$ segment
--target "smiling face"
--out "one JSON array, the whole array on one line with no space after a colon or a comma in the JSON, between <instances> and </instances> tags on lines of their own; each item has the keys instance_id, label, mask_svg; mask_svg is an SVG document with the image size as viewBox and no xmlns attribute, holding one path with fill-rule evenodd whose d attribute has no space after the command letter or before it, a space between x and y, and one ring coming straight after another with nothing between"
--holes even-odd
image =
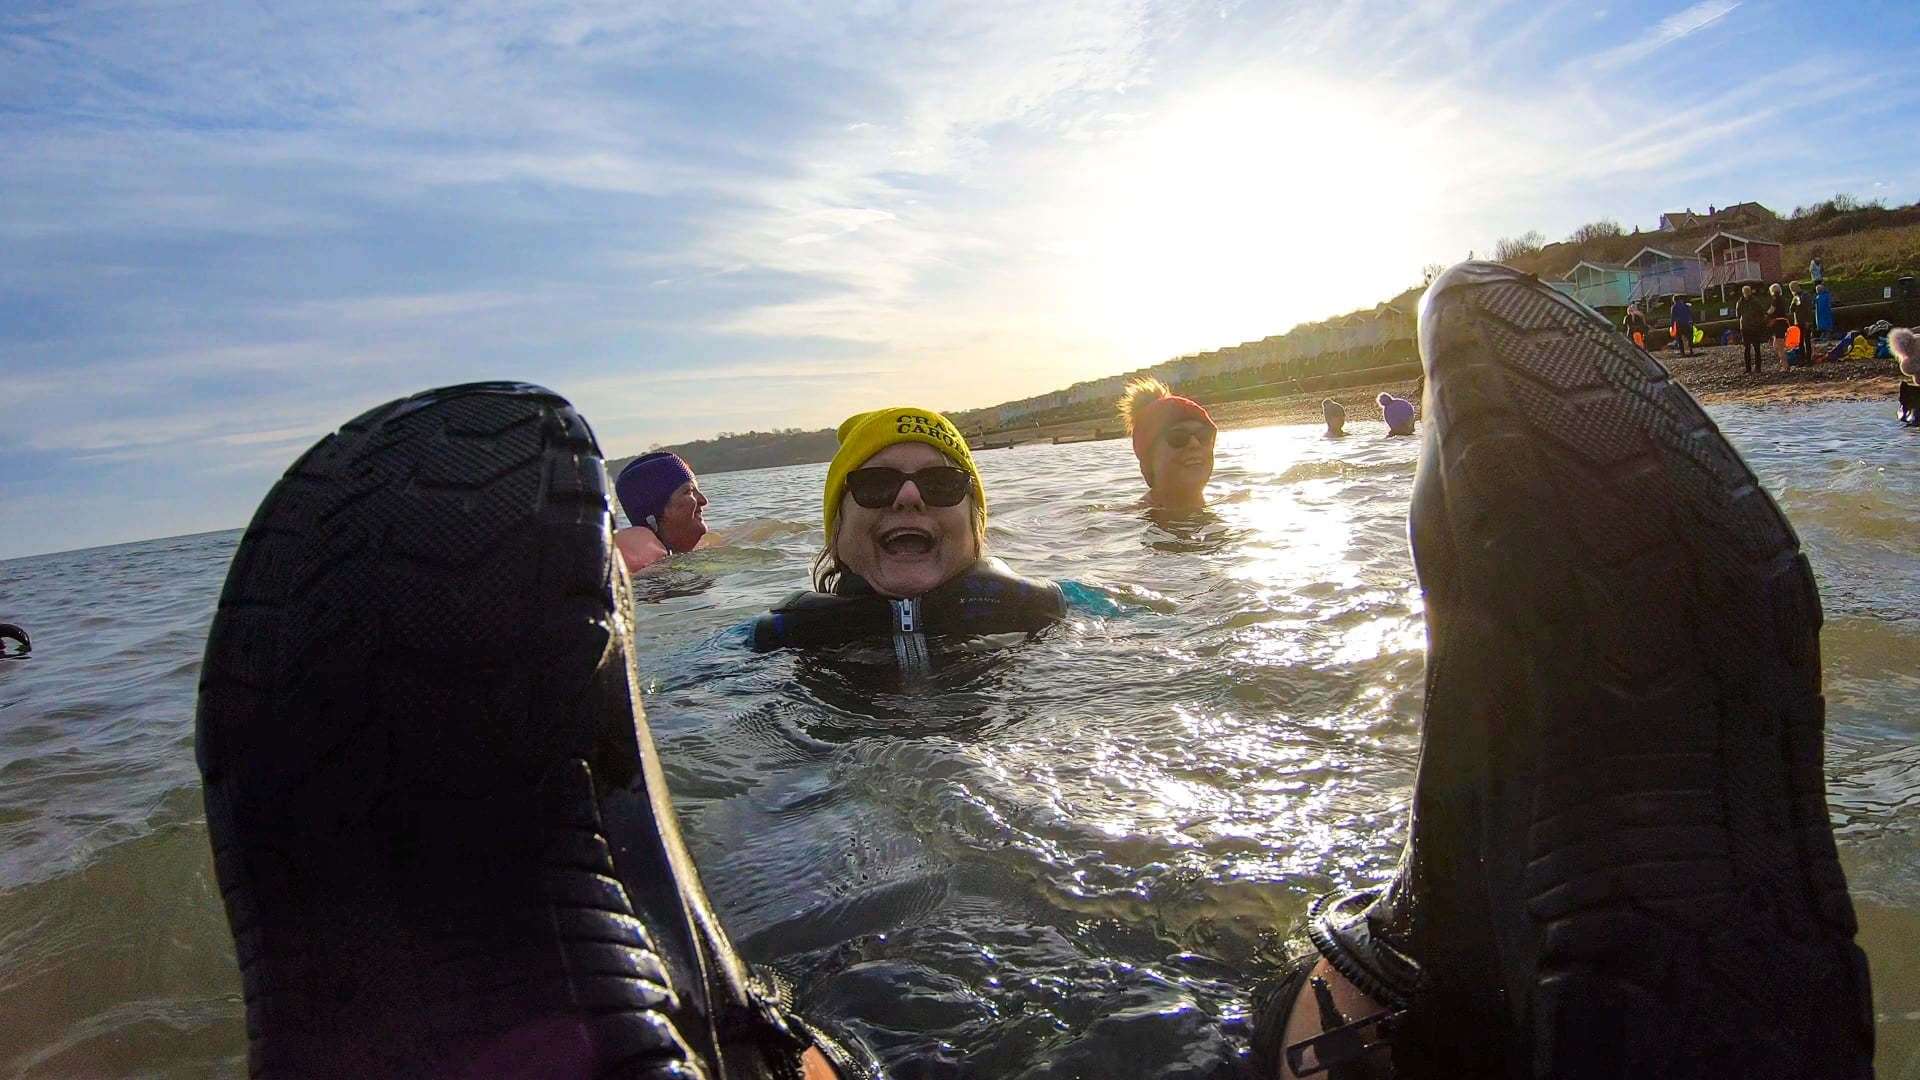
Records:
<instances>
[{"instance_id":1,"label":"smiling face","mask_svg":"<svg viewBox=\"0 0 1920 1080\"><path fill-rule=\"evenodd\" d=\"M1204 488L1210 479L1214 464L1213 448L1215 432L1211 427L1196 420L1183 420L1170 425L1156 436L1150 448L1151 499L1158 505L1174 507L1192 507L1204 504Z\"/></svg>"},{"instance_id":2,"label":"smiling face","mask_svg":"<svg viewBox=\"0 0 1920 1080\"><path fill-rule=\"evenodd\" d=\"M866 580L878 593L895 599L920 596L965 571L980 557L972 522L976 497L971 493L956 506L939 507L927 505L914 482L904 483L889 506L877 509L862 507L849 493L843 494L836 521L832 552L842 566ZM944 455L925 443L908 442L889 445L866 460L861 467L887 467L909 474L925 468L954 464Z\"/></svg>"},{"instance_id":3,"label":"smiling face","mask_svg":"<svg viewBox=\"0 0 1920 1080\"><path fill-rule=\"evenodd\" d=\"M680 552L692 550L707 532L703 511L709 500L699 491L697 478L687 482L676 490L657 519L659 535L662 541L671 551Z\"/></svg>"}]
</instances>

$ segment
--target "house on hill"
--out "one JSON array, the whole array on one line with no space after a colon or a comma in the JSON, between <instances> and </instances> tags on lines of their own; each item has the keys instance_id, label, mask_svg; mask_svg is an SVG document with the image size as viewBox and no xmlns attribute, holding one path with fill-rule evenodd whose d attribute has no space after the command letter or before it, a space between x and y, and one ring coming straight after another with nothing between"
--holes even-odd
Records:
<instances>
[{"instance_id":1,"label":"house on hill","mask_svg":"<svg viewBox=\"0 0 1920 1080\"><path fill-rule=\"evenodd\" d=\"M1725 207L1710 207L1707 213L1698 213L1689 208L1683 211L1660 214L1659 232L1681 232L1710 227L1728 228L1749 227L1769 224L1778 221L1778 215L1760 203L1749 201Z\"/></svg>"},{"instance_id":2,"label":"house on hill","mask_svg":"<svg viewBox=\"0 0 1920 1080\"><path fill-rule=\"evenodd\" d=\"M1659 220L1658 231L1669 232L1681 232L1700 227L1705 224L1706 216L1696 213L1689 208L1683 211L1661 213Z\"/></svg>"},{"instance_id":3,"label":"house on hill","mask_svg":"<svg viewBox=\"0 0 1920 1080\"><path fill-rule=\"evenodd\" d=\"M1756 202L1745 202L1722 208L1708 218L1707 224L1717 227L1723 228L1771 224L1778 220L1778 216L1771 210Z\"/></svg>"},{"instance_id":4,"label":"house on hill","mask_svg":"<svg viewBox=\"0 0 1920 1080\"><path fill-rule=\"evenodd\" d=\"M1658 297L1681 295L1699 295L1704 285L1706 266L1701 258L1674 254L1651 246L1643 248L1625 263L1626 267L1637 274L1632 293L1633 300L1643 301Z\"/></svg>"},{"instance_id":5,"label":"house on hill","mask_svg":"<svg viewBox=\"0 0 1920 1080\"><path fill-rule=\"evenodd\" d=\"M1632 300L1637 272L1627 266L1582 260L1565 274L1560 282L1549 282L1551 286L1596 309L1607 308L1624 308Z\"/></svg>"},{"instance_id":6,"label":"house on hill","mask_svg":"<svg viewBox=\"0 0 1920 1080\"><path fill-rule=\"evenodd\" d=\"M1782 280L1781 267L1782 246L1778 243L1748 237L1724 231L1717 231L1694 250L1707 266L1701 294L1717 287L1722 303L1726 300L1729 288L1745 284L1759 285Z\"/></svg>"}]
</instances>

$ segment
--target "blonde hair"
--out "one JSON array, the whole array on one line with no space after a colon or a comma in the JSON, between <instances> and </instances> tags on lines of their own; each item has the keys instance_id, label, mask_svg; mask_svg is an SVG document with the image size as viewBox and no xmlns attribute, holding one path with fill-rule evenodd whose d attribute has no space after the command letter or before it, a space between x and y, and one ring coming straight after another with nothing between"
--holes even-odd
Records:
<instances>
[{"instance_id":1,"label":"blonde hair","mask_svg":"<svg viewBox=\"0 0 1920 1080\"><path fill-rule=\"evenodd\" d=\"M1910 378L1920 379L1920 335L1910 328L1900 327L1892 330L1889 335L1889 348L1897 359L1900 370Z\"/></svg>"},{"instance_id":2,"label":"blonde hair","mask_svg":"<svg viewBox=\"0 0 1920 1080\"><path fill-rule=\"evenodd\" d=\"M1129 435L1133 431L1136 418L1146 405L1163 398L1174 396L1172 389L1156 377L1144 376L1129 381L1116 405Z\"/></svg>"}]
</instances>

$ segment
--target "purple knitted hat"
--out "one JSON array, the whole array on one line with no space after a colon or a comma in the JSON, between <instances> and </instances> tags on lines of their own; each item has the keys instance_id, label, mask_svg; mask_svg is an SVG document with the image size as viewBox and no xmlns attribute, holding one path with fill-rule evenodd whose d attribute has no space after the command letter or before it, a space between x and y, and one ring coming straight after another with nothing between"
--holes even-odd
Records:
<instances>
[{"instance_id":1,"label":"purple knitted hat","mask_svg":"<svg viewBox=\"0 0 1920 1080\"><path fill-rule=\"evenodd\" d=\"M632 524L654 527L673 494L682 486L694 478L691 470L681 458L671 452L659 451L640 456L627 464L621 471L615 482L616 494L627 517Z\"/></svg>"}]
</instances>

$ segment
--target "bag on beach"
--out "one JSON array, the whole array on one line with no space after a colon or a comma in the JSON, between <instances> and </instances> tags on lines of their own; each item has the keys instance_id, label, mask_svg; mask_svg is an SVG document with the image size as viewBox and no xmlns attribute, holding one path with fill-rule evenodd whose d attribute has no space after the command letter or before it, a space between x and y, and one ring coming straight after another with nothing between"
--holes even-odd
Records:
<instances>
[{"instance_id":1,"label":"bag on beach","mask_svg":"<svg viewBox=\"0 0 1920 1080\"><path fill-rule=\"evenodd\" d=\"M1785 362L1789 369L1808 365L1805 351L1801 348L1796 346L1788 349L1785 354Z\"/></svg>"}]
</instances>

